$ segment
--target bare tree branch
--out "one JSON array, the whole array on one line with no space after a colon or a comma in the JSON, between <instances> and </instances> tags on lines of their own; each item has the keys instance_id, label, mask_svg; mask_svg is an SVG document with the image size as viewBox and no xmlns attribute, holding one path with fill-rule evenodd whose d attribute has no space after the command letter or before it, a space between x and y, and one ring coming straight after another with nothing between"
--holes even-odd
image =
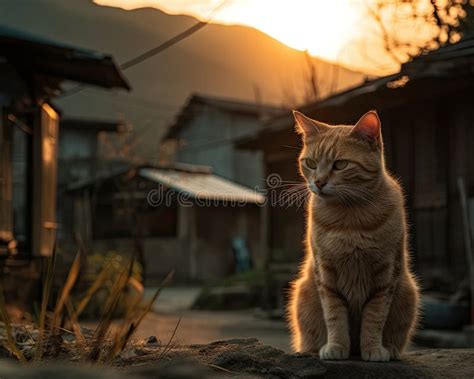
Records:
<instances>
[{"instance_id":1,"label":"bare tree branch","mask_svg":"<svg viewBox=\"0 0 474 379\"><path fill-rule=\"evenodd\" d=\"M444 45L458 41L466 31L474 30L473 9L474 4L473 0L398 0L394 1L378 0L373 0L366 3L367 12L378 27L383 48L389 58L399 64L403 63L413 57L440 47ZM404 31L407 25L414 28L417 32L413 32L414 38L409 39L397 32L400 30ZM422 35L421 29L428 30L433 30L431 37L427 37L424 41L416 37Z\"/></svg>"}]
</instances>

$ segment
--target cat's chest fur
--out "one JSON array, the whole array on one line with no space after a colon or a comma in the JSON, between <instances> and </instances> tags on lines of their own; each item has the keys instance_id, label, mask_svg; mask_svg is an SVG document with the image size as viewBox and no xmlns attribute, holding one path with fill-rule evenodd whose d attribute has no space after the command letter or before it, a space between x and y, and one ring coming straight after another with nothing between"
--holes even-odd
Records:
<instances>
[{"instance_id":1,"label":"cat's chest fur","mask_svg":"<svg viewBox=\"0 0 474 379\"><path fill-rule=\"evenodd\" d=\"M323 236L316 237L315 242L315 253L322 270L331 270L331 279L336 288L345 298L353 309L360 309L370 296L372 292L377 286L377 271L383 266L387 265L389 260L385 251L380 248L382 244L378 237L372 233L364 233L348 231L331 233L327 231Z\"/></svg>"}]
</instances>

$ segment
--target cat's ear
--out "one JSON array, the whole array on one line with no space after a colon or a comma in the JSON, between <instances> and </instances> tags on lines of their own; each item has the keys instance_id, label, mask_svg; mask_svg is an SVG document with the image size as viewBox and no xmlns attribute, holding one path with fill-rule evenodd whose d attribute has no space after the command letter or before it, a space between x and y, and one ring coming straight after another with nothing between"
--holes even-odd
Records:
<instances>
[{"instance_id":1,"label":"cat's ear","mask_svg":"<svg viewBox=\"0 0 474 379\"><path fill-rule=\"evenodd\" d=\"M352 129L351 133L356 136L365 140L371 143L374 143L379 146L381 142L381 122L379 116L375 110L371 110L362 116Z\"/></svg>"},{"instance_id":2,"label":"cat's ear","mask_svg":"<svg viewBox=\"0 0 474 379\"><path fill-rule=\"evenodd\" d=\"M325 124L318 121L312 119L306 116L299 111L293 110L293 114L296 124L296 129L298 133L303 134L304 137L309 138L313 137L319 134L324 132L329 126Z\"/></svg>"}]
</instances>

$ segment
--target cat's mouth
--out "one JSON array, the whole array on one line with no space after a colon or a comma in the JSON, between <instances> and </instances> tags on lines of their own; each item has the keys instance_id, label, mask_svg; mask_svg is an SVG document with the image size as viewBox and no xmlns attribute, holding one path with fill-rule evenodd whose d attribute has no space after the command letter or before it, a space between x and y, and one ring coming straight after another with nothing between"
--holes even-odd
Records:
<instances>
[{"instance_id":1,"label":"cat's mouth","mask_svg":"<svg viewBox=\"0 0 474 379\"><path fill-rule=\"evenodd\" d=\"M311 184L309 186L310 191L320 197L325 198L330 197L334 195L333 193L329 192L329 190L325 188L323 188L321 189L316 186L317 185Z\"/></svg>"},{"instance_id":2,"label":"cat's mouth","mask_svg":"<svg viewBox=\"0 0 474 379\"><path fill-rule=\"evenodd\" d=\"M322 191L320 191L316 193L316 195L322 198L326 198L333 197L334 195L334 194Z\"/></svg>"}]
</instances>

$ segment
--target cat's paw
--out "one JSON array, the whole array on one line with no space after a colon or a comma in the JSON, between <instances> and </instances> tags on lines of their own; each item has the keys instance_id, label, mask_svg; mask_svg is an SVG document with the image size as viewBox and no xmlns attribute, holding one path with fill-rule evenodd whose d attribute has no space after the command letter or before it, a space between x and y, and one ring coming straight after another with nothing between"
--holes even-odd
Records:
<instances>
[{"instance_id":1,"label":"cat's paw","mask_svg":"<svg viewBox=\"0 0 474 379\"><path fill-rule=\"evenodd\" d=\"M339 344L331 343L327 343L320 349L319 354L320 358L324 360L341 360L348 359L350 354L350 349Z\"/></svg>"},{"instance_id":2,"label":"cat's paw","mask_svg":"<svg viewBox=\"0 0 474 379\"><path fill-rule=\"evenodd\" d=\"M390 359L390 355L391 357L389 350L384 347L381 345L369 348L362 348L361 351L361 356L364 361L379 362L388 362Z\"/></svg>"},{"instance_id":3,"label":"cat's paw","mask_svg":"<svg viewBox=\"0 0 474 379\"><path fill-rule=\"evenodd\" d=\"M400 360L401 358L401 351L396 347L392 345L388 345L387 349L389 350L390 356L390 360Z\"/></svg>"}]
</instances>

